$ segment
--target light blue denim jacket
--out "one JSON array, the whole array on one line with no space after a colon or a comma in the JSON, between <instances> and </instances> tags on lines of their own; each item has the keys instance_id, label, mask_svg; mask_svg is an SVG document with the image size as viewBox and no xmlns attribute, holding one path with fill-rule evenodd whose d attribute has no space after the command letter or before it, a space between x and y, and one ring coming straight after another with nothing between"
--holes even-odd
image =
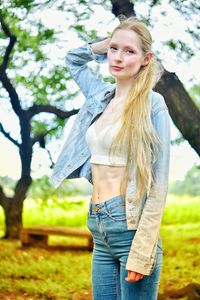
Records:
<instances>
[{"instance_id":1,"label":"light blue denim jacket","mask_svg":"<svg viewBox=\"0 0 200 300\"><path fill-rule=\"evenodd\" d=\"M146 194L139 203L134 202L134 197L136 189L135 182L135 176L134 172L131 179L128 183L126 193L126 208L127 226L129 230L137 230L130 251L127 262L126 269L141 273L148 276L152 273L155 262L156 252L159 235L159 231L167 194L168 184L169 161L170 147L170 130L168 110L163 97L152 90L149 97L151 108L151 116L153 125L159 137L161 144L156 161L152 166L155 178L155 183L148 196ZM76 119L70 132L55 166L50 181L56 188L66 178L75 178L84 177L92 184L92 179L90 159L91 154L85 140L85 134L87 129L100 115L104 110L113 96L115 91L115 85L100 80L98 74L94 73L88 66L87 63L94 60L99 63L106 62L106 54L94 54L89 43L77 49L67 52L66 61L70 73L84 95L86 100L78 112Z\"/></svg>"}]
</instances>

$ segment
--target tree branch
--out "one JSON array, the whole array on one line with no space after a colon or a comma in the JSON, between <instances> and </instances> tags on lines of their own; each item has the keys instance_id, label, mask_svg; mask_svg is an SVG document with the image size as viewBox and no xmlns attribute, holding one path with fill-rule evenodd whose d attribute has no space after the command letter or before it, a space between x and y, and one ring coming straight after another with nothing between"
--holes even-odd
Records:
<instances>
[{"instance_id":1,"label":"tree branch","mask_svg":"<svg viewBox=\"0 0 200 300\"><path fill-rule=\"evenodd\" d=\"M1 81L3 86L9 95L11 102L12 107L15 113L19 116L24 112L21 107L20 104L19 98L17 93L10 80L7 76L6 72L3 69L1 65L0 68L0 81Z\"/></svg>"},{"instance_id":2,"label":"tree branch","mask_svg":"<svg viewBox=\"0 0 200 300\"><path fill-rule=\"evenodd\" d=\"M0 15L0 21L2 28L2 29L5 34L10 40L5 52L5 54L3 58L2 66L4 70L7 68L8 63L10 54L15 44L16 40L16 36L12 34L11 33L8 27L5 23L1 14Z\"/></svg>"},{"instance_id":3,"label":"tree branch","mask_svg":"<svg viewBox=\"0 0 200 300\"><path fill-rule=\"evenodd\" d=\"M52 128L48 131L46 133L42 134L39 135L34 137L32 140L32 145L33 145L38 142L41 145L39 146L43 148L47 151L50 161L51 161L51 165L50 168L53 168L54 164L50 151L46 148L45 140L45 136L48 134L49 134L53 131L57 129L57 127L53 127L55 128Z\"/></svg>"},{"instance_id":4,"label":"tree branch","mask_svg":"<svg viewBox=\"0 0 200 300\"><path fill-rule=\"evenodd\" d=\"M79 110L64 111L53 106L49 105L38 105L34 104L33 106L28 109L29 118L30 118L39 113L45 112L49 113L53 113L54 114L61 119L63 119L63 120L70 117L71 116L78 113Z\"/></svg>"},{"instance_id":5,"label":"tree branch","mask_svg":"<svg viewBox=\"0 0 200 300\"><path fill-rule=\"evenodd\" d=\"M50 168L53 169L54 165L53 158L52 160L51 152L47 149L45 148L48 154L49 158L51 162L51 164Z\"/></svg>"},{"instance_id":6,"label":"tree branch","mask_svg":"<svg viewBox=\"0 0 200 300\"><path fill-rule=\"evenodd\" d=\"M7 68L11 52L13 48L16 41L16 37L12 34L11 33L8 27L5 23L1 14L0 15L0 23L5 34L10 40L5 52L5 55L4 55L2 64L0 66L0 82L1 80L3 86L8 93L11 100L11 104L15 113L19 116L22 112L22 107L21 109L19 98L17 93L11 82L7 76L6 72L6 68Z\"/></svg>"},{"instance_id":7,"label":"tree branch","mask_svg":"<svg viewBox=\"0 0 200 300\"><path fill-rule=\"evenodd\" d=\"M0 122L0 133L1 131L3 135L16 146L19 147L20 147L20 144L14 139L10 136L10 133L6 132L4 129L2 124Z\"/></svg>"}]
</instances>

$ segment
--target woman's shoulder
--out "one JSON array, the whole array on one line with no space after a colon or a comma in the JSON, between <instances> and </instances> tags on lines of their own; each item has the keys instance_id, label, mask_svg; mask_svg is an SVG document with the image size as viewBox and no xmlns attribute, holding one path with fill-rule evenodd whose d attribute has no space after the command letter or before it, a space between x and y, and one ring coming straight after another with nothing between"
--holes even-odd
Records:
<instances>
[{"instance_id":1,"label":"woman's shoulder","mask_svg":"<svg viewBox=\"0 0 200 300\"><path fill-rule=\"evenodd\" d=\"M161 94L152 90L149 95L149 99L151 107L151 111L153 115L160 111L160 110L167 109L168 109L164 98Z\"/></svg>"}]
</instances>

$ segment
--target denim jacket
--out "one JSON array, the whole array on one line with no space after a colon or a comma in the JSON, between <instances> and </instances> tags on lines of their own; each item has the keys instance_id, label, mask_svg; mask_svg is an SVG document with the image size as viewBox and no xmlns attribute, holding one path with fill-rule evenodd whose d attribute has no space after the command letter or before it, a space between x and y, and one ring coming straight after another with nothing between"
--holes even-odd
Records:
<instances>
[{"instance_id":1,"label":"denim jacket","mask_svg":"<svg viewBox=\"0 0 200 300\"><path fill-rule=\"evenodd\" d=\"M156 159L152 166L155 178L155 183L152 187L148 196L145 194L139 203L133 200L136 191L135 178L135 173L128 182L125 198L126 200L126 208L127 226L128 230L137 230L133 240L126 265L126 269L148 275L152 273L155 262L157 245L159 237L159 231L167 194L168 184L169 161L170 147L170 130L168 110L163 97L152 90L149 95L149 99L151 107L151 115L152 123L156 131L161 142L161 146ZM115 91L115 85L100 80L99 75L91 70L87 63L94 60L99 63L106 62L106 54L94 54L89 43L77 49L67 52L66 61L70 73L84 95L86 100L80 109L70 132L55 166L50 181L56 187L66 178L77 178L84 177L92 184L92 179L90 159L91 154L85 140L85 134L87 129L100 115L104 110L113 96Z\"/></svg>"}]
</instances>

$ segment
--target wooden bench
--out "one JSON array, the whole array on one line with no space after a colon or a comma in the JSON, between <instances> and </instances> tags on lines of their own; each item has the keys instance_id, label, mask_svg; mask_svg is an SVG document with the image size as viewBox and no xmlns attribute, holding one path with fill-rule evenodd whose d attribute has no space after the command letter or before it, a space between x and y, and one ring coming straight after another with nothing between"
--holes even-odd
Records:
<instances>
[{"instance_id":1,"label":"wooden bench","mask_svg":"<svg viewBox=\"0 0 200 300\"><path fill-rule=\"evenodd\" d=\"M50 235L71 236L75 237L86 238L88 241L87 245L74 245L58 246L58 248L62 247L60 248L75 250L87 250L92 251L93 247L93 239L89 229L71 228L63 226L34 226L32 227L22 228L20 235L20 239L23 246L43 247L47 248L48 247L56 248L56 246L49 246L48 243L48 236Z\"/></svg>"}]
</instances>

